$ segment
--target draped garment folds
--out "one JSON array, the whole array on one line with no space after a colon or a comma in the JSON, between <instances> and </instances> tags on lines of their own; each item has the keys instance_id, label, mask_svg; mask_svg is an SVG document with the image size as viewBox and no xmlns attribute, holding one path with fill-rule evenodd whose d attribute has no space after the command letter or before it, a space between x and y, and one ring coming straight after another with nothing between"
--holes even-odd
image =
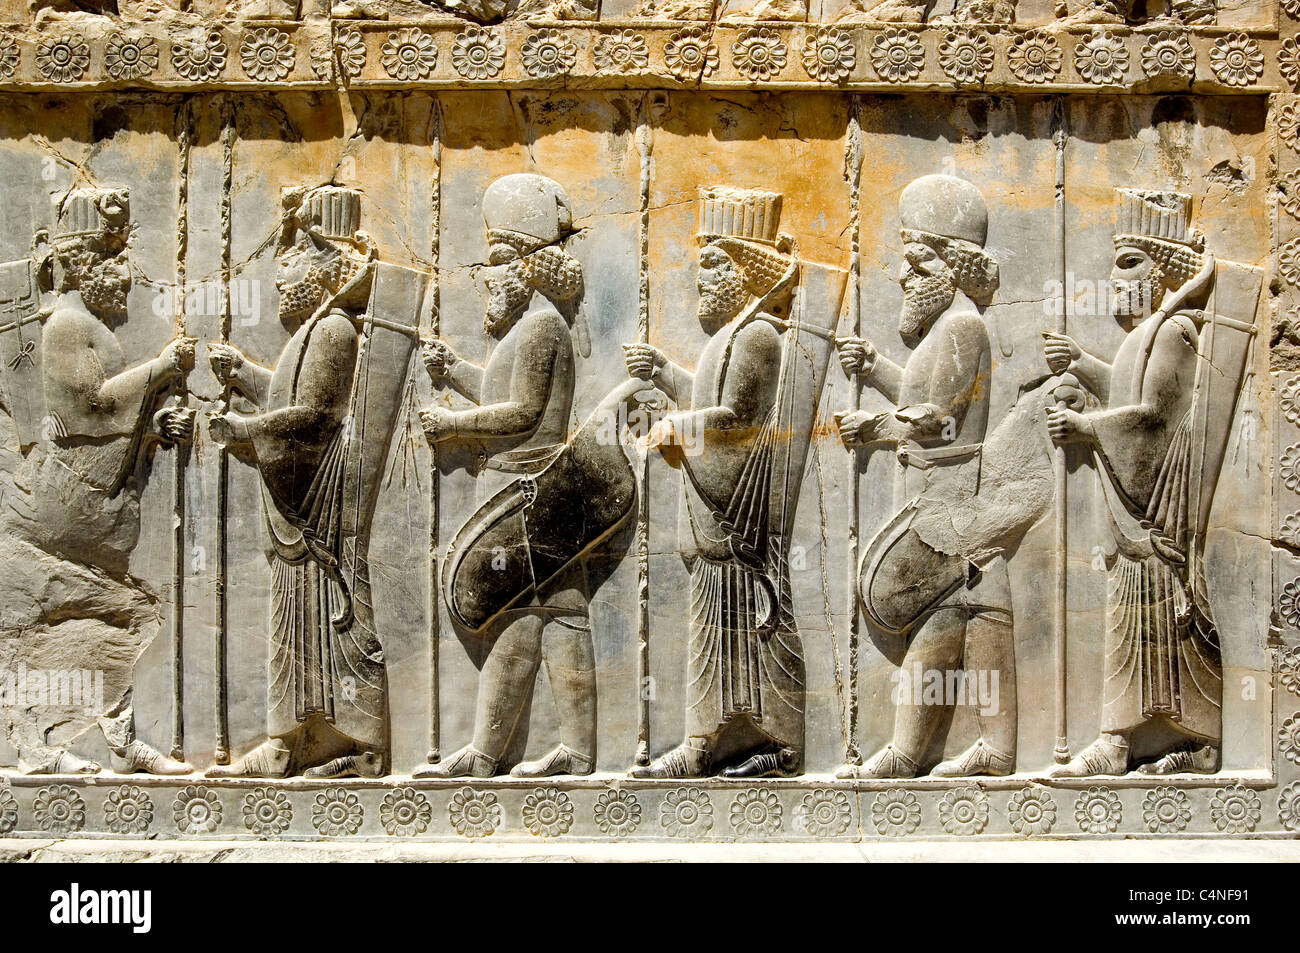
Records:
<instances>
[{"instance_id":1,"label":"draped garment folds","mask_svg":"<svg viewBox=\"0 0 1300 953\"><path fill-rule=\"evenodd\" d=\"M803 735L805 677L801 643L795 622L783 534L771 527L770 496L776 450L778 413L775 407L758 433L731 499L721 506L710 500L692 475L689 458L683 464L686 511L694 544L688 563L691 579L691 609L687 667L686 736L707 736L737 716L748 715L763 732L781 744L800 745Z\"/></svg>"},{"instance_id":2,"label":"draped garment folds","mask_svg":"<svg viewBox=\"0 0 1300 953\"><path fill-rule=\"evenodd\" d=\"M355 483L347 479L353 423L349 417L334 426L304 491L293 491L298 481L263 481L263 502L269 541L267 553L272 569L271 665L268 686L268 733L273 737L286 735L311 716L318 714L359 745L387 749L386 676L381 645L376 633L367 561L354 536L344 532L344 511L357 506ZM303 355L287 352L282 359L295 362L287 406L296 406ZM305 353L316 321L312 319L301 338L289 344ZM299 464L312 464L308 454L299 454Z\"/></svg>"},{"instance_id":3,"label":"draped garment folds","mask_svg":"<svg viewBox=\"0 0 1300 953\"><path fill-rule=\"evenodd\" d=\"M1191 573L1202 573L1201 554L1189 551L1188 544L1196 514L1190 492L1192 464L1192 414L1189 410L1173 433L1145 512L1125 495L1103 452L1095 453L1107 518L1116 549L1109 566L1106 616L1104 704L1100 729L1107 732L1125 732L1160 714L1195 736L1211 740L1219 739L1222 674L1220 645L1202 584L1193 585Z\"/></svg>"}]
</instances>

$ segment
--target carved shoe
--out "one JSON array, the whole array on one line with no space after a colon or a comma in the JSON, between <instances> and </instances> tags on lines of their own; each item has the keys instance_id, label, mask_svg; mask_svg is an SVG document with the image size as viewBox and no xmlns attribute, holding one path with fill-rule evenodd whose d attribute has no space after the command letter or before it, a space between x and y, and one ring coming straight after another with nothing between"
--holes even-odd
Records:
<instances>
[{"instance_id":1,"label":"carved shoe","mask_svg":"<svg viewBox=\"0 0 1300 953\"><path fill-rule=\"evenodd\" d=\"M785 747L776 752L767 752L754 755L741 764L721 771L723 778L791 777L799 772L799 755L793 748Z\"/></svg>"},{"instance_id":2,"label":"carved shoe","mask_svg":"<svg viewBox=\"0 0 1300 953\"><path fill-rule=\"evenodd\" d=\"M871 5L870 0L859 0L849 11L838 18L839 22L872 22L920 24L925 22L927 9L926 0L887 0Z\"/></svg>"},{"instance_id":3,"label":"carved shoe","mask_svg":"<svg viewBox=\"0 0 1300 953\"><path fill-rule=\"evenodd\" d=\"M645 766L633 767L629 773L634 778L689 778L704 777L708 772L709 752L705 749L691 746L687 743L683 743Z\"/></svg>"},{"instance_id":4,"label":"carved shoe","mask_svg":"<svg viewBox=\"0 0 1300 953\"><path fill-rule=\"evenodd\" d=\"M91 775L99 773L103 767L96 762L83 758L66 751L60 750L54 752L43 761L33 765L20 761L20 766L27 775L61 774L76 775Z\"/></svg>"},{"instance_id":5,"label":"carved shoe","mask_svg":"<svg viewBox=\"0 0 1300 953\"><path fill-rule=\"evenodd\" d=\"M111 749L111 766L113 771L119 774L128 774L143 772L158 776L178 776L192 774L195 770L190 764L168 757L149 745L137 739L133 739L127 745Z\"/></svg>"},{"instance_id":6,"label":"carved shoe","mask_svg":"<svg viewBox=\"0 0 1300 953\"><path fill-rule=\"evenodd\" d=\"M561 743L550 752L538 760L522 762L516 765L510 772L511 776L525 778L538 778L559 775L589 775L594 768L593 759L574 750Z\"/></svg>"},{"instance_id":7,"label":"carved shoe","mask_svg":"<svg viewBox=\"0 0 1300 953\"><path fill-rule=\"evenodd\" d=\"M273 739L265 742L231 765L214 765L206 771L205 776L212 778L235 778L239 777L282 778L286 776L290 762L290 750L278 741Z\"/></svg>"},{"instance_id":8,"label":"carved shoe","mask_svg":"<svg viewBox=\"0 0 1300 953\"><path fill-rule=\"evenodd\" d=\"M1217 746L1207 744L1197 747L1186 745L1170 752L1154 762L1141 765L1137 768L1138 772L1150 775L1162 775L1188 773L1199 774L1212 774L1218 769L1218 750Z\"/></svg>"},{"instance_id":9,"label":"carved shoe","mask_svg":"<svg viewBox=\"0 0 1300 953\"><path fill-rule=\"evenodd\" d=\"M1118 744L1099 738L1066 764L1057 767L1048 772L1048 776L1056 778L1071 777L1088 777L1100 775L1122 775L1126 773L1128 760L1128 746Z\"/></svg>"},{"instance_id":10,"label":"carved shoe","mask_svg":"<svg viewBox=\"0 0 1300 953\"><path fill-rule=\"evenodd\" d=\"M498 761L475 749L472 745L467 745L442 762L421 767L412 774L414 778L449 778L466 777L487 778L496 776Z\"/></svg>"},{"instance_id":11,"label":"carved shoe","mask_svg":"<svg viewBox=\"0 0 1300 953\"><path fill-rule=\"evenodd\" d=\"M999 751L988 744L982 739L978 739L971 747L956 757L940 763L932 769L931 776L944 778L986 775L991 776L1004 776L1013 773L1015 765L1014 757Z\"/></svg>"},{"instance_id":12,"label":"carved shoe","mask_svg":"<svg viewBox=\"0 0 1300 953\"><path fill-rule=\"evenodd\" d=\"M383 774L383 761L375 752L365 752L360 754L345 756L333 759L323 764L310 768L303 772L303 777L317 779L331 779L349 777L378 778Z\"/></svg>"},{"instance_id":13,"label":"carved shoe","mask_svg":"<svg viewBox=\"0 0 1300 953\"><path fill-rule=\"evenodd\" d=\"M916 776L919 764L890 743L885 746L864 764L860 766L844 766L854 769L852 773L843 776L864 779L910 779Z\"/></svg>"}]
</instances>

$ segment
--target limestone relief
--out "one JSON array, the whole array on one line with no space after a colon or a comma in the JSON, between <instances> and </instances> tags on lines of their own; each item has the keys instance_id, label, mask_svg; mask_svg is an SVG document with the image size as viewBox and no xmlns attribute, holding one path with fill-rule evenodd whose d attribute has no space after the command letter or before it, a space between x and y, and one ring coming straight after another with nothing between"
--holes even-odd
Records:
<instances>
[{"instance_id":1,"label":"limestone relief","mask_svg":"<svg viewBox=\"0 0 1300 953\"><path fill-rule=\"evenodd\" d=\"M0 835L137 838L742 840L1209 834L1291 837L1300 825L1300 31L1289 4L905 0L573 0L358 0L181 4L0 1L0 165L8 186L0 234Z\"/></svg>"}]
</instances>

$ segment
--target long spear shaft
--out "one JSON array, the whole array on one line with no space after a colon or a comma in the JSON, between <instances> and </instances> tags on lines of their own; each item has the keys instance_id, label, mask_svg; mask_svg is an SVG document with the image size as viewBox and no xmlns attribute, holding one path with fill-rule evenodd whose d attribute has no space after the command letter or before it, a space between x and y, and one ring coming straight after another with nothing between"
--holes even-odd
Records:
<instances>
[{"instance_id":1,"label":"long spear shaft","mask_svg":"<svg viewBox=\"0 0 1300 953\"><path fill-rule=\"evenodd\" d=\"M439 587L440 565L440 485L436 445L430 441L430 482L428 614L430 682L430 739L426 762L433 764L440 762L440 636L441 628ZM434 164L430 211L431 223L431 256L433 275L430 291L431 301L429 334L431 340L437 340L440 334L440 256L442 136L440 104L435 98L431 103L433 130L432 157Z\"/></svg>"},{"instance_id":2,"label":"long spear shaft","mask_svg":"<svg viewBox=\"0 0 1300 953\"><path fill-rule=\"evenodd\" d=\"M216 763L224 765L230 762L228 702L228 607L227 584L228 541L226 521L228 510L229 460L226 449L223 445L217 449L218 468L217 488L217 524L218 544L216 566L217 621L215 655L216 723ZM225 345L230 342L231 320L232 244L231 201L233 178L233 149L235 136L234 101L225 97L222 107L223 176L221 202L221 261L223 294L220 339ZM229 409L229 384L227 386L224 411Z\"/></svg>"},{"instance_id":3,"label":"long spear shaft","mask_svg":"<svg viewBox=\"0 0 1300 953\"><path fill-rule=\"evenodd\" d=\"M173 468L173 597L171 629L172 643L173 714L171 757L179 761L184 761L184 658L186 470L189 446L188 442L176 444ZM177 112L177 136L179 149L178 197L174 302L177 337L186 336L186 261L188 241L188 195L192 116L190 102L187 98ZM188 394L183 379L177 390L177 404L183 407L188 404Z\"/></svg>"},{"instance_id":4,"label":"long spear shaft","mask_svg":"<svg viewBox=\"0 0 1300 953\"><path fill-rule=\"evenodd\" d=\"M860 766L862 759L857 739L859 715L858 659L860 635L860 617L858 605L858 563L860 555L860 533L859 510L861 475L860 471L861 455L857 447L851 449L851 487L848 526L849 551L847 596L848 630L848 707L845 732L845 764ZM851 251L849 285L849 300L852 334L856 339L862 334L860 290L861 259L860 250L860 186L862 159L861 103L855 96L852 101L848 133L847 153L850 191L850 234ZM852 408L855 412L861 408L861 373L855 372L851 376Z\"/></svg>"},{"instance_id":5,"label":"long spear shaft","mask_svg":"<svg viewBox=\"0 0 1300 953\"><path fill-rule=\"evenodd\" d=\"M649 599L649 492L650 456L647 452L642 464L636 521L637 587L639 605L637 653L638 725L636 763L645 766L650 760L650 678L649 635L650 622ZM648 249L649 211L653 135L650 123L655 106L647 99L643 104L643 115L635 133L640 165L639 221L638 225L639 255L638 343L649 344L649 272Z\"/></svg>"},{"instance_id":6,"label":"long spear shaft","mask_svg":"<svg viewBox=\"0 0 1300 953\"><path fill-rule=\"evenodd\" d=\"M1056 507L1055 512L1056 571L1054 611L1056 739L1054 750L1054 761L1064 764L1069 761L1067 713L1067 580L1068 563L1067 504L1067 463L1065 445L1058 444L1054 447L1053 462ZM1066 286L1065 152L1067 134L1067 120L1063 101L1057 99L1053 134L1056 156L1055 202L1057 223L1057 271L1061 289L1056 318L1056 332L1066 334L1069 302Z\"/></svg>"}]
</instances>

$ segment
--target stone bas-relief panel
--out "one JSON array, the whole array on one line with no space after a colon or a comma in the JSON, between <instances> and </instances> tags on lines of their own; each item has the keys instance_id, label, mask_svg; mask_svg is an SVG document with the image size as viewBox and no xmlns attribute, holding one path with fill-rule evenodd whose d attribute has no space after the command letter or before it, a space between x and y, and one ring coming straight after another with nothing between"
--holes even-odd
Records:
<instances>
[{"instance_id":1,"label":"stone bas-relief panel","mask_svg":"<svg viewBox=\"0 0 1300 953\"><path fill-rule=\"evenodd\" d=\"M0 703L0 834L16 837L785 839L992 836L1293 835L1300 827L1300 709L1294 314L1295 27L1285 9L1186 3L1163 9L888 3L876 6L329 5L238 10L16 9L0 44L0 160L11 188L0 219Z\"/></svg>"}]
</instances>

